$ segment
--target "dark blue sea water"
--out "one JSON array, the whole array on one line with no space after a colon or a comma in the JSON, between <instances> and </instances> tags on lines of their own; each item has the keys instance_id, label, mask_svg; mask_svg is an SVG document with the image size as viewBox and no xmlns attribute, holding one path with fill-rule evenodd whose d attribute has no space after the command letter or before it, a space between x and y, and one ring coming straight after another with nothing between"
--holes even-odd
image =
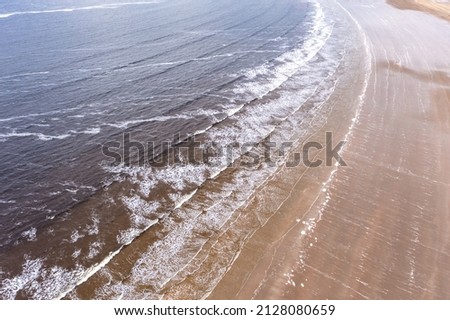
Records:
<instances>
[{"instance_id":1,"label":"dark blue sea water","mask_svg":"<svg viewBox=\"0 0 450 320\"><path fill-rule=\"evenodd\" d=\"M207 225L208 232L217 232L257 186L263 183L277 169L263 167L228 172L224 169L243 155L238 147L231 157L218 164L173 164L162 168L123 165L102 153L102 145L122 141L124 133L129 133L134 141L159 143L195 135L204 147L216 143L222 146L247 143L256 146L272 134L278 135L278 139L290 139L308 112L320 114L322 104L332 93L337 77L335 73L345 55L345 36L338 18L314 1L284 0L181 0L135 1L104 0L54 1L7 1L0 4L0 294L3 299L22 298L59 298L98 271L104 272L111 258L145 232L156 232L145 256L150 266L135 258L132 275L145 274L145 283L152 286L152 293L146 296L155 298L169 280L173 278L208 237L202 228ZM140 297L131 286L115 286L91 293L96 297ZM210 191L206 183L228 176L228 183L218 182ZM200 190L206 198L193 201Z\"/></svg>"}]
</instances>

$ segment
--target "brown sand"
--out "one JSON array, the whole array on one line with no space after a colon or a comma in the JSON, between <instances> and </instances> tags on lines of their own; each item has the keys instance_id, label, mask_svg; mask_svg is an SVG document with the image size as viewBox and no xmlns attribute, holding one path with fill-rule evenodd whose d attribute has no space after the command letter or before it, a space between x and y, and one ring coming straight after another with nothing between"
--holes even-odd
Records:
<instances>
[{"instance_id":1,"label":"brown sand","mask_svg":"<svg viewBox=\"0 0 450 320\"><path fill-rule=\"evenodd\" d=\"M387 0L387 3L397 8L401 9L414 10L426 12L430 13L446 20L450 22L450 2L446 0L439 1L433 0Z\"/></svg>"},{"instance_id":2,"label":"brown sand","mask_svg":"<svg viewBox=\"0 0 450 320\"><path fill-rule=\"evenodd\" d=\"M374 65L360 115L349 138L344 157L349 166L338 168L329 184L322 190L321 182L331 172L325 168L308 170L295 185L289 197L269 222L249 239L231 268L209 297L213 299L247 298L266 299L437 299L450 299L450 59L450 24L433 16L406 10L398 10L380 1L343 1L343 4L362 26L369 39ZM282 187L282 181L274 180L273 184Z\"/></svg>"}]
</instances>

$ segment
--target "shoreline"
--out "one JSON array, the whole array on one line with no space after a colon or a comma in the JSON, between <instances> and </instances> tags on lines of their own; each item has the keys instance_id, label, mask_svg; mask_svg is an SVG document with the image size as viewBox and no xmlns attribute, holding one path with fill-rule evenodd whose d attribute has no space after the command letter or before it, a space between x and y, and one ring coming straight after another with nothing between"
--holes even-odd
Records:
<instances>
[{"instance_id":1,"label":"shoreline","mask_svg":"<svg viewBox=\"0 0 450 320\"><path fill-rule=\"evenodd\" d=\"M162 295L200 298L221 275L223 270L209 254L217 250L221 259L227 255L231 264L234 252L240 249L233 244L242 240L241 234L257 226L264 216L253 217L252 224L234 228L239 213L234 214L270 176L276 167L262 165L258 171L242 166L238 169L219 163L209 165L201 162L197 164L169 164L162 168L149 168L144 165L101 167L109 174L107 184L65 213L35 230L32 238L4 253L7 258L1 267L7 276L1 293L9 298L56 298L62 292L68 292L64 299L133 298L143 297L159 299ZM315 128L315 123L324 121L327 112L321 109L321 104L333 90L336 81L335 70L340 65L344 52L335 49L341 41L335 32L333 41L328 41L334 26L328 23L319 7L313 2L304 3L293 0L277 2L267 1L256 11L241 10L251 17L239 17L225 10L215 10L221 16L228 13L245 32L236 34L237 39L228 46L217 46L205 36L205 44L212 46L212 53L227 53L202 59L195 48L187 62L164 67L170 71L163 79L173 81L171 74L195 64L207 76L216 63L222 65L224 74L216 80L199 78L199 85L208 87L207 94L187 95L185 107L159 118L161 124L152 117L143 117L146 112L134 114L126 121L118 119L104 123L119 124L118 128L136 131L132 140L146 139L159 129L158 140L177 130L182 134L192 132L197 140L209 144L216 141L226 147L230 142L255 143L254 150L262 156L264 143L275 135L282 142L291 139L295 142ZM198 277L191 281L196 265L207 259L210 281L203 281ZM233 161L246 160L246 155L232 147ZM189 288L175 293L182 280ZM186 47L198 42L187 39ZM257 57L262 54L266 57L256 64ZM210 15L198 15L213 22ZM19 287L13 286L16 280L23 284ZM177 148L189 147L189 141ZM172 99L164 99L170 107ZM197 25L197 15L191 20ZM132 72L129 77L140 75ZM231 101L222 105L219 101ZM138 54L147 54L138 49ZM230 72L235 67L239 72ZM130 85L132 92L137 88Z\"/></svg>"},{"instance_id":2,"label":"shoreline","mask_svg":"<svg viewBox=\"0 0 450 320\"><path fill-rule=\"evenodd\" d=\"M450 160L450 80L446 66L450 49L447 44L450 37L450 29L445 22L434 17L402 11L383 3L341 1L343 5L362 26L369 39L375 64L359 117L355 122L343 155L349 167L338 167L327 187L320 192L320 182L327 175L317 169L292 189L292 194L279 209L277 218L272 220L249 240L231 268L208 298L213 299L448 299L450 290L448 266L450 262L450 179L448 175ZM436 33L437 27L441 33L432 39L427 35ZM319 190L318 198L313 198L314 190Z\"/></svg>"},{"instance_id":3,"label":"shoreline","mask_svg":"<svg viewBox=\"0 0 450 320\"><path fill-rule=\"evenodd\" d=\"M415 12L406 0L313 0L306 11L303 2L290 0L280 4L281 17L282 29L293 24L275 43L273 64L264 63L257 73L268 73L271 90L261 97L219 114L209 110L209 115L182 113L183 117L170 120L171 125L194 133L200 143L236 141L254 144L250 150L237 154L227 166L217 167L206 162L163 167L109 168L112 182L60 216L51 217L41 226L20 234L24 241L3 250L1 256L8 257L2 265L3 279L0 294L9 299L356 299L450 299L450 183L450 94L450 25L426 5L433 2L417 0ZM310 141L323 147L308 149L310 162L328 159L328 145L332 149L342 141L346 142L339 154L347 165L331 164L308 168L304 158L304 145ZM265 81L248 79L233 94L269 90ZM277 50L295 39L301 40L288 50ZM258 155L258 165L247 167L253 155ZM192 130L201 123L205 124L206 130ZM147 126L136 128L144 137ZM193 147L188 140L180 148ZM283 147L285 142L291 142L287 152ZM71 195L73 190L62 184Z\"/></svg>"},{"instance_id":4,"label":"shoreline","mask_svg":"<svg viewBox=\"0 0 450 320\"><path fill-rule=\"evenodd\" d=\"M206 296L239 254L240 248L256 229L274 214L273 207L279 204L268 196L255 195L253 188L260 190L275 169L263 166L257 170L232 165L208 180L198 188L192 198L171 212L171 218L164 220L140 235L130 246L125 246L118 255L113 258L110 263L87 281L74 289L65 298L78 298L87 299L98 298L101 293L103 298L134 298L142 297L154 299L200 299ZM300 102L292 105L292 112L287 116L278 113L277 126L259 143L292 141L296 143L303 139L312 132L318 131L328 117L329 109L333 105L322 107L339 78L336 72L345 59L343 50L335 50L343 40L337 36L340 32L333 33L333 38L328 42L334 26L325 22L321 6L313 6L308 17L312 23L309 31L316 37L308 36L304 45L298 47L305 52L303 57L297 65L303 65L302 70L291 75L275 92L251 102L252 109L283 106L283 97ZM247 210L250 202L262 200L266 208L261 211ZM345 107L341 112L347 127L354 112ZM248 190L237 187L240 181L245 181ZM354 50L352 41L344 40L350 50ZM144 279L141 275L142 269L151 277ZM204 224L211 215L211 220L207 228L202 228ZM293 84L303 91L299 96L298 90L292 90ZM279 197L286 191L281 184ZM220 124L218 129L229 123L230 119ZM316 75L317 65L322 72ZM158 261L160 265L153 265L152 261Z\"/></svg>"},{"instance_id":5,"label":"shoreline","mask_svg":"<svg viewBox=\"0 0 450 320\"><path fill-rule=\"evenodd\" d=\"M300 252L303 241L299 243L289 238L289 234L294 232L304 237L313 234L322 214L314 208L328 201L328 195L323 192L333 178L337 168L333 163L332 167L323 166L316 168L302 168L299 172L286 168L273 177L271 182L258 192L261 199L249 204L245 210L250 212L261 210L260 204L266 201L274 194L279 194L279 189L289 189L289 196L276 205L273 215L262 228L256 231L244 246L239 256L215 289L208 295L206 299L283 299L284 285L296 285L291 279L283 279L282 283L272 284L267 288L268 292L260 294L267 280L265 276L269 275L273 266L281 268L283 272L276 272L283 278L288 274L292 274L290 267L298 263L289 260L297 258L296 254L291 255L293 247ZM352 26L354 50L358 53L353 53L341 71L340 85L328 102L333 108L322 127L304 141L303 145L309 141L324 143L325 132L333 132L333 140L346 140L351 132L355 122L359 115L361 106L361 99L367 88L368 76L371 72L371 62L365 37L354 19L338 4L333 1L327 5L335 6ZM314 153L314 159L324 157L322 152ZM307 245L314 244L314 240Z\"/></svg>"}]
</instances>

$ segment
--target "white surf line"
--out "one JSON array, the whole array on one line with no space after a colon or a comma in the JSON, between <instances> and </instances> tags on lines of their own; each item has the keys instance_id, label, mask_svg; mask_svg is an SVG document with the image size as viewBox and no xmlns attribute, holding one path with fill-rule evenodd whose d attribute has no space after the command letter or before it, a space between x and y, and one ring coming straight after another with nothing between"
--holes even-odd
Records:
<instances>
[{"instance_id":1,"label":"white surf line","mask_svg":"<svg viewBox=\"0 0 450 320\"><path fill-rule=\"evenodd\" d=\"M195 256L191 259L179 270L171 277L165 281L161 284L160 285L161 289L163 287L187 267L190 263L192 261L198 256L201 251L201 249L200 249ZM193 191L193 192L189 194L177 205L176 205L175 209L178 209L180 207L197 193L198 189L198 188ZM332 32L332 29L324 41L324 42L313 55L314 56L321 50L329 38ZM209 179L211 179L217 176L218 175L228 167L226 165L224 168L217 173L212 175ZM244 202L246 203L249 199L253 198L255 196L251 193ZM233 262L239 257L240 253L239 251L235 256L233 260ZM272 178L269 176L263 181L262 185L263 184ZM211 292L207 292L202 298L203 299L207 297L210 293ZM299 65L303 65L311 59L307 59L309 60L304 61ZM321 8L319 4L317 9L320 13L321 12ZM98 271L101 267L92 273L93 274ZM232 212L234 213L239 207L238 207ZM322 103L322 105L327 101L328 101L328 99ZM136 239L133 239L130 243L134 241ZM119 250L116 254L120 252L120 248ZM314 92L316 92L317 88L316 89ZM301 106L299 106L298 110ZM228 222L224 222L224 224L226 223ZM106 264L109 262L108 260ZM228 271L224 273L226 274ZM329 77L328 75L327 80ZM241 109L240 107L239 110ZM268 219L266 222L267 223Z\"/></svg>"},{"instance_id":2,"label":"white surf line","mask_svg":"<svg viewBox=\"0 0 450 320\"><path fill-rule=\"evenodd\" d=\"M98 263L90 267L86 270L82 276L75 284L67 286L66 290L61 293L56 297L52 300L60 300L65 297L68 293L72 291L76 288L90 279L94 275L110 262L113 258L121 252L123 248L129 245L138 237L145 232L151 227L156 224L160 220L152 220L153 223L151 223L144 229L133 239L129 242L121 246L115 251L109 253L108 256Z\"/></svg>"},{"instance_id":3,"label":"white surf line","mask_svg":"<svg viewBox=\"0 0 450 320\"><path fill-rule=\"evenodd\" d=\"M365 95L368 87L368 83L372 72L372 59L373 55L371 52L368 40L366 35L360 24L357 21L337 0L336 2L352 20L355 24L363 37L363 42L365 47L366 55L366 68L369 68L365 78L364 87L361 94L358 97L360 101L355 116L352 120L352 124L349 129L345 137L345 141L351 133L355 123L358 119L361 108L364 101ZM323 193L328 193L328 188L333 179L338 167L336 167L331 173L328 179L324 184ZM266 225L271 218L278 212L286 201L292 196L293 188L290 192L288 196L278 207L275 212L262 226ZM311 210L319 199L321 194L320 192L301 219L305 218ZM321 206L319 212L323 210L323 207L330 201L328 196ZM207 293L201 298L206 300L214 289ZM306 170L297 181L295 185L296 186L306 173L309 170ZM283 239L295 226L294 224L282 237ZM222 278L230 271L231 267L224 273ZM309 136L311 137L319 131L317 131ZM279 239L274 243L279 243L281 239ZM317 158L320 154L319 152L315 158ZM240 288L239 292L241 291L244 285ZM329 100L327 99L323 104L324 103ZM320 221L320 218L316 221Z\"/></svg>"},{"instance_id":4,"label":"white surf line","mask_svg":"<svg viewBox=\"0 0 450 320\"><path fill-rule=\"evenodd\" d=\"M147 1L143 2L136 2L114 3L82 7L62 8L58 9L27 11L21 11L6 13L0 13L0 19L3 19L18 15L40 14L57 13L65 13L77 11L95 10L102 9L116 9L125 6L146 5L159 3L159 1Z\"/></svg>"},{"instance_id":5,"label":"white surf line","mask_svg":"<svg viewBox=\"0 0 450 320\"><path fill-rule=\"evenodd\" d=\"M284 204L292 195L294 188L292 188L289 194L281 203L270 217L263 223L258 219L261 227L260 228L264 227L272 218L272 217L276 215ZM227 270L223 275L222 278L231 270L231 266L233 265L234 261L236 261L240 255L242 250L242 245L240 249L236 254L230 266ZM250 277L253 273L256 268L256 265L249 274L243 285L242 285L237 294L238 296ZM273 180L275 175L269 175L260 185L258 188L265 184L267 182ZM280 239L278 239L275 243L279 242L299 223L295 223ZM205 293L205 295L200 299L207 299L217 285L209 291ZM304 218L318 199L320 195L319 194L307 212L302 218ZM308 170L306 170L297 181L295 184L296 187ZM247 236L246 239L250 238L260 229L256 229ZM255 194L251 194L246 200L251 200L255 198ZM318 153L313 160L317 159L321 153ZM272 260L269 266L269 269L272 264L274 259L272 256ZM318 132L314 132L316 133L310 135L306 140L307 140L312 136ZM328 99L322 103L322 104L327 103ZM263 282L259 285L260 285L267 280L263 280ZM238 207L235 211L239 209ZM276 251L276 247L274 250ZM267 275L267 269L266 272Z\"/></svg>"},{"instance_id":6,"label":"white surf line","mask_svg":"<svg viewBox=\"0 0 450 320\"><path fill-rule=\"evenodd\" d=\"M115 251L110 253L104 260L86 270L83 277L78 281L76 285L72 286L59 296L57 299L61 299L71 291L80 285L85 282L102 268L110 262L116 255L120 253L123 248L124 247L134 241L137 238L135 238L129 243L125 244ZM178 207L180 207L183 203L187 201L195 194L198 189L188 195L188 196ZM150 226L141 232L141 234L146 231L149 227L153 225L152 223ZM235 256L234 260L236 260L239 255L239 253ZM326 43L328 39L330 35L329 34L325 42ZM315 54L324 46L322 45L319 49ZM247 200L253 196L250 195L247 199ZM177 274L182 270L180 270L175 274ZM266 181L270 178L269 178L264 180ZM165 284L169 281L167 281L163 284Z\"/></svg>"},{"instance_id":7,"label":"white surf line","mask_svg":"<svg viewBox=\"0 0 450 320\"><path fill-rule=\"evenodd\" d=\"M152 220L153 223L151 223L136 236L127 243L123 245L115 251L109 253L107 257L100 262L94 265L87 269L81 278L75 284L70 286L53 300L59 300L65 297L68 293L72 291L76 288L90 279L94 275L104 267L117 255L121 252L123 248L129 245L135 241L139 236L145 232L151 227L156 224L160 220ZM199 188L196 188L195 190L181 198L173 210L180 208L183 204L190 200L197 192Z\"/></svg>"},{"instance_id":8,"label":"white surf line","mask_svg":"<svg viewBox=\"0 0 450 320\"><path fill-rule=\"evenodd\" d=\"M81 279L79 279L75 285L68 286L68 288L53 299L54 300L59 300L65 297L67 294L80 285L85 282L93 275L112 260L114 256L116 256L122 249L125 245L122 245L119 249L113 252L110 252L106 258L100 262L94 265L87 269Z\"/></svg>"},{"instance_id":9,"label":"white surf line","mask_svg":"<svg viewBox=\"0 0 450 320\"><path fill-rule=\"evenodd\" d=\"M0 134L0 139L4 139L8 140L8 138L23 137L35 137L42 141L48 141L56 139L56 140L60 140L65 139L71 136L71 134L51 135L47 135L42 133L30 132L25 132L19 133L15 131L4 134Z\"/></svg>"},{"instance_id":10,"label":"white surf line","mask_svg":"<svg viewBox=\"0 0 450 320\"><path fill-rule=\"evenodd\" d=\"M349 16L353 21L362 35L366 53L366 67L368 71L365 78L363 90L358 97L359 101L355 117L352 119L352 123L346 135L344 140L347 141L352 133L354 126L359 116L364 100L372 70L372 55L367 37L361 26L353 16L341 4L336 1L336 2ZM320 205L320 209L317 211L320 213L317 222L320 221L323 210L331 198L328 193L329 188L338 169L337 165L336 168L331 173L323 188L301 219L302 221L307 216L321 196L322 194L326 194L325 201ZM273 244L276 244L275 252L285 237L299 222L293 225L284 235ZM303 264L325 276L329 277L318 270L313 268L305 263ZM280 209L284 203L292 194L293 189L291 189L290 196L277 208L276 213ZM345 285L349 289L366 298L363 294ZM295 185L297 184L308 170L306 170L302 175ZM332 278L332 279L337 281L336 279ZM320 153L316 156L317 158Z\"/></svg>"},{"instance_id":11,"label":"white surf line","mask_svg":"<svg viewBox=\"0 0 450 320\"><path fill-rule=\"evenodd\" d=\"M182 197L181 198L175 206L173 210L179 209L179 208L183 206L183 204L189 201L197 192L199 188L197 188L188 194Z\"/></svg>"},{"instance_id":12,"label":"white surf line","mask_svg":"<svg viewBox=\"0 0 450 320\"><path fill-rule=\"evenodd\" d=\"M233 219L224 221L223 224L219 227L220 233L208 251L209 253L214 246L222 235L227 232L239 217L239 215ZM196 259L202 251L204 247L205 242L193 257L189 261L184 264L184 266L162 284L159 286L162 288L190 265L192 261ZM255 193L250 193L247 198L243 200L241 204L234 208L234 209L230 215L231 218L235 212L241 208L249 203L249 201L255 197ZM245 240L236 254L234 255L233 260L230 264L230 266L234 264L235 260L239 257L243 247ZM206 299L218 284L218 281L215 286L211 290L206 292L200 299ZM268 181L272 179L272 175L270 173L261 183L258 188L263 185ZM193 271L197 271L209 255L209 254L206 254L204 259L200 263L198 268ZM230 226L226 229L222 230L222 227L229 222ZM204 210L209 210L215 206L219 204L216 203ZM244 240L252 236L257 230L249 234ZM214 176L215 177L229 167L226 167ZM190 195L190 199L195 194L198 188ZM269 134L273 132L273 129ZM212 180L212 177L208 178ZM265 225L260 222L263 226ZM225 274L229 271L227 270Z\"/></svg>"}]
</instances>

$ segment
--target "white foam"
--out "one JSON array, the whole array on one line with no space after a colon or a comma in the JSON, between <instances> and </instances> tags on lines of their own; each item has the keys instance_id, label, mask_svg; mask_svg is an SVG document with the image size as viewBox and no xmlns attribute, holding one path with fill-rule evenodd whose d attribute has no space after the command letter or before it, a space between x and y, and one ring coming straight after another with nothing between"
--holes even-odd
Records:
<instances>
[{"instance_id":1,"label":"white foam","mask_svg":"<svg viewBox=\"0 0 450 320\"><path fill-rule=\"evenodd\" d=\"M87 257L88 259L92 259L96 257L97 255L101 253L101 248L103 247L104 243L102 242L94 242L89 245L89 249Z\"/></svg>"},{"instance_id":2,"label":"white foam","mask_svg":"<svg viewBox=\"0 0 450 320\"><path fill-rule=\"evenodd\" d=\"M38 260L26 260L23 265L21 274L11 279L7 278L2 281L0 289L0 295L3 299L10 300L15 299L16 295L19 291L23 289L30 283L37 280L40 275L40 271L43 265L41 260L37 259Z\"/></svg>"},{"instance_id":3,"label":"white foam","mask_svg":"<svg viewBox=\"0 0 450 320\"><path fill-rule=\"evenodd\" d=\"M101 132L101 128L97 127L93 127L95 128L89 128L85 130L81 131L81 133L92 135L93 135L97 134Z\"/></svg>"},{"instance_id":4,"label":"white foam","mask_svg":"<svg viewBox=\"0 0 450 320\"><path fill-rule=\"evenodd\" d=\"M42 124L36 123L38 124L31 124L31 126L40 127L50 127L50 124Z\"/></svg>"},{"instance_id":5,"label":"white foam","mask_svg":"<svg viewBox=\"0 0 450 320\"><path fill-rule=\"evenodd\" d=\"M75 259L79 257L81 253L81 249L77 249L73 252L72 257Z\"/></svg>"},{"instance_id":6,"label":"white foam","mask_svg":"<svg viewBox=\"0 0 450 320\"><path fill-rule=\"evenodd\" d=\"M17 202L14 200L4 200L0 199L0 204L13 204Z\"/></svg>"},{"instance_id":7,"label":"white foam","mask_svg":"<svg viewBox=\"0 0 450 320\"><path fill-rule=\"evenodd\" d=\"M103 260L87 269L77 265L71 270L65 269L58 266L48 267L44 267L44 260L40 259L26 259L22 267L22 272L17 276L10 278L5 278L1 281L0 292L0 298L7 300L15 299L18 292L22 290L33 299L60 299L76 287L83 283L107 264L116 255L123 249L122 245L118 250L109 253ZM91 246L91 253L95 255L95 249L102 245L99 243ZM80 249L76 249L72 255L75 258L80 255Z\"/></svg>"},{"instance_id":8,"label":"white foam","mask_svg":"<svg viewBox=\"0 0 450 320\"><path fill-rule=\"evenodd\" d=\"M226 53L228 54L223 54L207 56L202 58L196 58L192 60L194 61L206 61L214 59L229 57L231 57L236 53Z\"/></svg>"},{"instance_id":9,"label":"white foam","mask_svg":"<svg viewBox=\"0 0 450 320\"><path fill-rule=\"evenodd\" d=\"M207 177L207 165L181 164L159 169L150 167L129 167L121 165L112 167L110 166L105 166L104 169L108 172L120 175L125 175L130 181L139 185L140 191L143 195L148 196L153 188L159 183L162 182L172 187L176 191L183 191L187 185L200 185Z\"/></svg>"},{"instance_id":10,"label":"white foam","mask_svg":"<svg viewBox=\"0 0 450 320\"><path fill-rule=\"evenodd\" d=\"M123 129L128 128L130 125L137 124L155 122L163 122L176 119L191 119L191 117L187 115L179 114L181 115L167 116L158 116L150 118L141 119L137 119L125 121L118 122L110 124L107 124L107 125Z\"/></svg>"},{"instance_id":11,"label":"white foam","mask_svg":"<svg viewBox=\"0 0 450 320\"><path fill-rule=\"evenodd\" d=\"M78 241L78 239L85 237L81 235L80 234L78 230L73 230L70 239L71 244L72 243L74 243Z\"/></svg>"},{"instance_id":12,"label":"white foam","mask_svg":"<svg viewBox=\"0 0 450 320\"><path fill-rule=\"evenodd\" d=\"M281 85L296 73L321 50L328 40L333 30L333 26L326 23L324 19L324 14L322 8L318 3L314 3L315 9L313 19L312 27L309 31L306 41L300 46L288 52L284 53L276 59L276 65L268 62L258 67L246 71L242 74L250 81L244 84L239 86L233 90L235 94L260 98ZM262 76L267 80L261 80Z\"/></svg>"},{"instance_id":13,"label":"white foam","mask_svg":"<svg viewBox=\"0 0 450 320\"><path fill-rule=\"evenodd\" d=\"M217 172L217 168L212 169L207 166L181 165L161 169L116 167L107 169L111 172L128 174L128 179L139 186L138 194L120 199L129 211L132 226L120 234L117 239L119 243L125 245L130 243L140 234L159 221L151 215L159 208L158 204L150 203L145 199L159 182L165 182L174 190L170 190L176 211L189 218L182 223L172 225L170 221L165 221L165 226L170 232L165 238L151 245L148 250L134 266L130 279L131 285L141 284L150 285L161 288L174 277L183 277L183 268L193 260L207 239L200 238L198 232L206 230L216 232L225 226L237 208L245 204L256 188L269 178L275 168L264 170L238 170L232 183L223 186L221 190L209 195L211 198L199 204L195 210L189 211L184 204L192 199L198 186ZM256 106L247 112L240 107L232 106L229 114L236 121L236 125L224 128L213 127L208 130L211 140L225 143L240 142L259 142L274 130L273 118L290 119L290 115L301 107L302 103L317 89L312 88L290 95L283 92L279 100ZM278 61L281 66L275 72L270 69L266 75L277 78L280 73L280 79L286 79L286 75L293 74L299 70L298 61L294 64L291 59L298 58L288 54ZM120 251L122 247L101 262L88 270L79 270L77 281L69 280L69 287L73 287L74 283L82 283L110 261ZM115 124L122 128L138 122L164 121L180 117L180 116L138 119ZM122 290L119 295L123 297L138 297L146 294L118 285L117 290ZM319 83L313 74L304 81L313 81ZM192 190L185 196L180 195L187 190ZM327 41L325 36L321 41L322 46ZM265 70L259 70L259 74L264 74ZM205 114L210 115L212 111L208 110ZM306 57L303 53L297 57ZM67 278L71 277L60 271ZM320 51L318 43L316 49ZM182 116L193 117L187 114ZM311 229L309 223L307 230ZM67 281L65 287L67 292Z\"/></svg>"},{"instance_id":14,"label":"white foam","mask_svg":"<svg viewBox=\"0 0 450 320\"><path fill-rule=\"evenodd\" d=\"M159 204L155 202L154 203L150 203L146 201L137 195L130 197L121 197L121 200L130 211L131 213L131 221L136 225L145 225L147 222L146 216L152 214L155 210L159 208Z\"/></svg>"},{"instance_id":15,"label":"white foam","mask_svg":"<svg viewBox=\"0 0 450 320\"><path fill-rule=\"evenodd\" d=\"M4 133L0 133L0 139L5 140L10 138L27 137L34 137L41 141L62 140L71 137L75 135L82 134L95 135L101 132L101 127L91 127L93 128L88 128L84 130L79 131L75 130L70 130L65 133L56 135L46 134L39 132L17 132L16 128L12 132ZM51 127L47 124L35 124L32 126L45 127ZM59 120L59 118L53 118L50 120ZM2 119L6 121L8 119Z\"/></svg>"},{"instance_id":16,"label":"white foam","mask_svg":"<svg viewBox=\"0 0 450 320\"><path fill-rule=\"evenodd\" d=\"M62 110L57 110L39 113L33 113L25 115L15 116L14 116L7 118L2 118L1 117L0 122L5 122L14 121L20 119L36 118L35 117L54 115L67 112L67 111L71 111L76 110L82 108L82 106L77 106L79 107Z\"/></svg>"},{"instance_id":17,"label":"white foam","mask_svg":"<svg viewBox=\"0 0 450 320\"><path fill-rule=\"evenodd\" d=\"M79 115L73 115L67 117L69 118L83 118L86 116L82 114L77 114Z\"/></svg>"},{"instance_id":18,"label":"white foam","mask_svg":"<svg viewBox=\"0 0 450 320\"><path fill-rule=\"evenodd\" d=\"M206 240L196 236L198 230L221 230L238 208L246 202L256 188L267 180L276 167L263 170L238 170L232 184L224 186L222 190L209 195L211 202L207 201L200 204L196 203L197 210L193 211L185 211L183 205L175 205L179 215L187 217L182 224L166 225L166 229L171 231L165 238L150 246L148 252L139 259L134 268L130 280L132 286L140 284L153 285L157 288L162 288L172 279L183 276L183 268L189 264L203 245ZM236 120L232 126L224 127L214 127L207 131L208 141L218 141L224 146L236 143L258 143L276 128L272 123L274 117L288 119L293 112L298 111L304 101L314 94L326 101L333 91L334 86L318 94L316 90L323 80L323 75L315 74L304 80L310 85L301 92L283 92L279 99L254 106L249 110L243 110L241 106L237 107L230 112L232 119ZM147 196L158 181L165 182L173 188L174 194L168 196L175 202L179 198L178 193L186 188L190 184L198 185L207 179L215 176L227 165L242 155L239 150L235 150L231 159L225 159L222 167L210 168L206 165L200 166L172 166L159 170L122 168L128 173L132 174L131 180L139 184L142 180L144 187L140 190ZM124 284L118 285L112 284L110 290L120 290L121 297L142 297L142 293L134 292L132 287L125 288ZM128 239L139 234L139 229L130 230ZM323 104L322 99L311 112L317 111ZM339 64L339 61L330 63L332 68ZM311 223L306 230L311 231ZM189 255L184 253L189 247ZM325 44L324 40L317 49ZM288 55L286 61L292 57ZM312 64L311 68L318 67ZM188 197L194 194L195 189ZM297 123L293 122L294 128Z\"/></svg>"},{"instance_id":19,"label":"white foam","mask_svg":"<svg viewBox=\"0 0 450 320\"><path fill-rule=\"evenodd\" d=\"M190 193L186 195L181 197L177 197L176 205L175 205L174 209L176 209L180 208L183 204L191 199L196 193L198 189L198 188L196 189Z\"/></svg>"},{"instance_id":20,"label":"white foam","mask_svg":"<svg viewBox=\"0 0 450 320\"><path fill-rule=\"evenodd\" d=\"M121 246L118 250L109 253L106 258L86 270L79 270L77 279L68 283L65 283L65 290L57 291L62 293L56 296L54 294L51 299L60 299L64 297L68 293L72 290L86 281L106 265L122 250L123 246Z\"/></svg>"},{"instance_id":21,"label":"white foam","mask_svg":"<svg viewBox=\"0 0 450 320\"><path fill-rule=\"evenodd\" d=\"M16 74L0 77L0 79L10 79L20 77L34 76L41 75L46 75L50 73L50 71L44 71L40 72L31 72ZM0 13L0 17L1 19L1 15Z\"/></svg>"},{"instance_id":22,"label":"white foam","mask_svg":"<svg viewBox=\"0 0 450 320\"><path fill-rule=\"evenodd\" d=\"M29 241L35 241L36 239L36 237L37 229L34 227L26 231L22 232L21 236L25 238Z\"/></svg>"},{"instance_id":23,"label":"white foam","mask_svg":"<svg viewBox=\"0 0 450 320\"><path fill-rule=\"evenodd\" d=\"M93 214L91 218L92 222L92 224L91 225L87 225L85 229L88 235L95 235L99 233L99 228L100 220L98 216L99 215Z\"/></svg>"},{"instance_id":24,"label":"white foam","mask_svg":"<svg viewBox=\"0 0 450 320\"><path fill-rule=\"evenodd\" d=\"M79 7L65 8L46 10L24 11L13 12L5 13L0 13L0 19L3 19L19 15L43 14L56 13L68 13L78 11L94 10L105 9L116 9L124 6L145 5L160 3L157 1L146 1L144 2L134 2L114 3L98 5L93 6Z\"/></svg>"},{"instance_id":25,"label":"white foam","mask_svg":"<svg viewBox=\"0 0 450 320\"><path fill-rule=\"evenodd\" d=\"M199 251L208 240L207 238L199 237L198 233L203 230L217 232L229 221L235 210L248 200L254 189L252 183L259 183L266 178L264 173L260 171L254 172L261 177L257 179L248 179L247 172L242 171L234 181L224 186L221 190L209 195L208 201L201 203L196 210L182 211L178 212L187 218L183 223L178 224L168 221L165 227L171 231L165 238L151 245L146 253L138 260L133 268L130 279L130 285L120 284L112 284L109 289L122 294L124 298L139 297L144 297L144 293L133 290L140 284L152 285L159 290L163 288L168 282L177 277L184 277L184 268L190 264L196 257ZM239 195L238 201L230 201L232 197L243 190L244 195Z\"/></svg>"},{"instance_id":26,"label":"white foam","mask_svg":"<svg viewBox=\"0 0 450 320\"><path fill-rule=\"evenodd\" d=\"M128 208L131 225L131 227L126 230L122 230L117 237L117 242L123 245L127 245L143 232L147 230L152 226L158 222L158 219L154 219L154 214L156 210L160 207L160 204L156 202L150 203L142 198L138 195L134 195L130 197L125 197L125 196L121 198L122 203Z\"/></svg>"},{"instance_id":27,"label":"white foam","mask_svg":"<svg viewBox=\"0 0 450 320\"><path fill-rule=\"evenodd\" d=\"M0 138L6 139L16 137L35 137L42 141L59 140L65 139L71 136L71 134L51 135L47 135L42 133L34 132L18 132L14 131L9 133L4 134L0 134Z\"/></svg>"},{"instance_id":28,"label":"white foam","mask_svg":"<svg viewBox=\"0 0 450 320\"><path fill-rule=\"evenodd\" d=\"M117 237L117 242L125 246L130 244L140 235L151 227L159 222L159 220L157 219L147 219L146 221L147 225L145 227L137 228L133 228L133 227L123 231L120 231L120 233Z\"/></svg>"},{"instance_id":29,"label":"white foam","mask_svg":"<svg viewBox=\"0 0 450 320\"><path fill-rule=\"evenodd\" d=\"M196 130L193 135L196 136L194 135L198 135L206 132L214 126L212 125L209 126L204 129L200 130Z\"/></svg>"}]
</instances>

